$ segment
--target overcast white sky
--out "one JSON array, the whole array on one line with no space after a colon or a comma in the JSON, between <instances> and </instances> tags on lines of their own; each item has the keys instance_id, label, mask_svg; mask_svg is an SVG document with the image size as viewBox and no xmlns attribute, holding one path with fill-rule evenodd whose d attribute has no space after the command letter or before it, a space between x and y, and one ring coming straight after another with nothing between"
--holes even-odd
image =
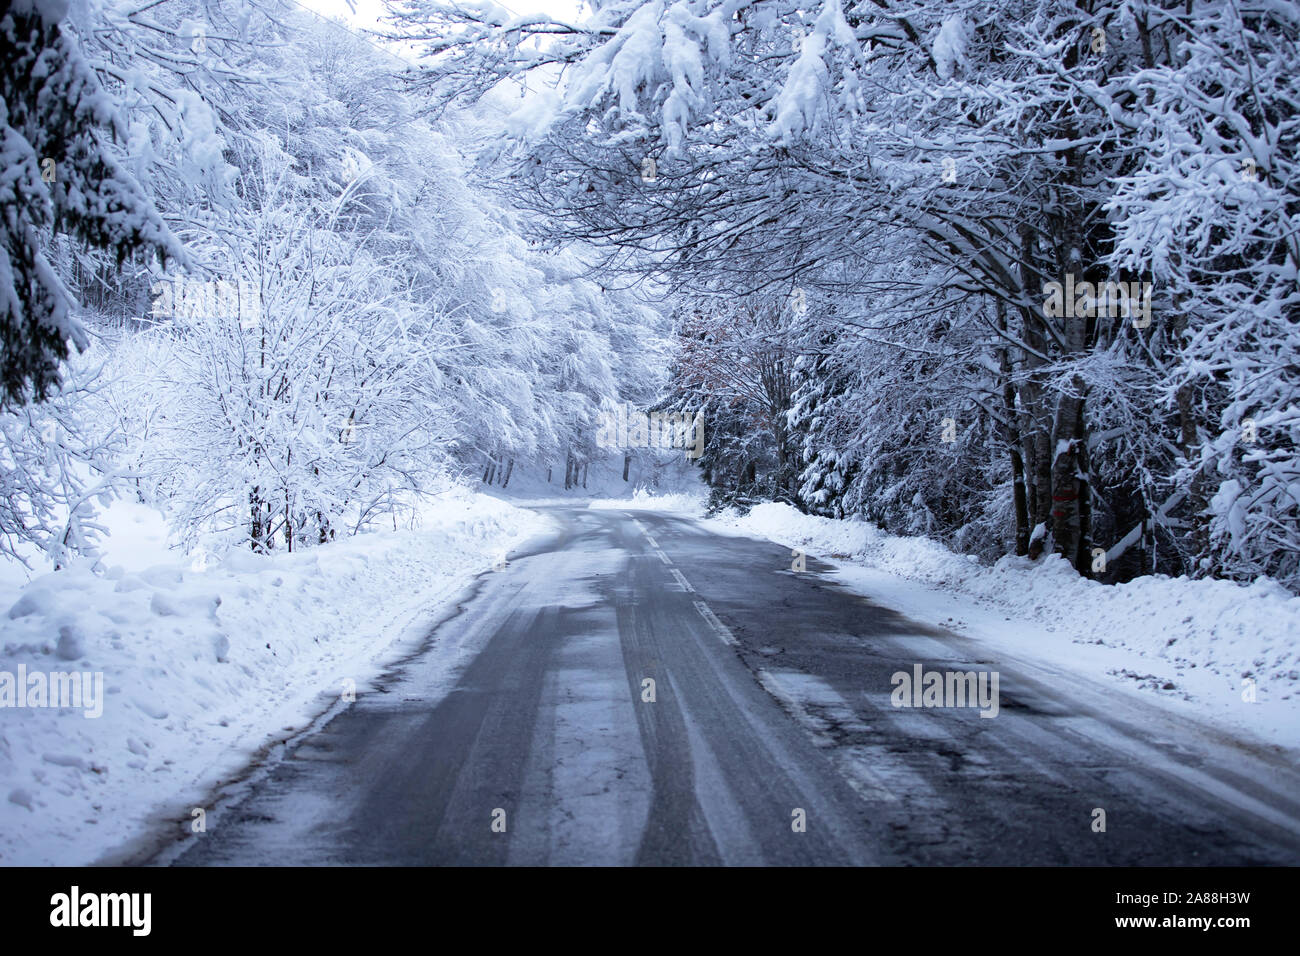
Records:
<instances>
[{"instance_id":1,"label":"overcast white sky","mask_svg":"<svg viewBox=\"0 0 1300 956\"><path fill-rule=\"evenodd\" d=\"M391 29L391 24L382 23L381 19L387 12L384 0L347 0L291 0L326 17L336 17L358 29ZM518 15L537 13L546 13L569 20L579 19L585 11L582 0L511 0L500 5ZM411 62L419 61L418 53L399 44L378 43L392 48L393 52Z\"/></svg>"},{"instance_id":2,"label":"overcast white sky","mask_svg":"<svg viewBox=\"0 0 1300 956\"><path fill-rule=\"evenodd\" d=\"M385 12L382 0L352 0L356 8L355 14L350 10L347 0L295 0L304 6L328 16L338 16L353 24L364 27L374 27ZM576 19L582 0L510 0L504 3L499 0L493 1L519 15L534 13L548 13L568 19Z\"/></svg>"}]
</instances>

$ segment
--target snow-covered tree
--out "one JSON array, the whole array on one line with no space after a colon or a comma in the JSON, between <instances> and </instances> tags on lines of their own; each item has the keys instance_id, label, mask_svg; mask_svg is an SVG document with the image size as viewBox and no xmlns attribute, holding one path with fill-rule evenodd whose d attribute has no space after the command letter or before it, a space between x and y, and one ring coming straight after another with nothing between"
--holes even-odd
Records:
<instances>
[{"instance_id":1,"label":"snow-covered tree","mask_svg":"<svg viewBox=\"0 0 1300 956\"><path fill-rule=\"evenodd\" d=\"M70 344L85 349L89 340L74 315L66 287L50 263L50 247L56 233L109 252L119 264L136 253L181 257L180 248L134 180L104 149L104 135L125 136L126 129L120 105L105 91L61 22L68 11L66 0L11 0L0 15L0 42L6 50L0 73L0 258L0 398L6 404L45 397L58 379L60 362L67 357Z\"/></svg>"},{"instance_id":2,"label":"snow-covered tree","mask_svg":"<svg viewBox=\"0 0 1300 956\"><path fill-rule=\"evenodd\" d=\"M607 269L657 277L689 295L749 296L809 288L834 307L834 319L810 334L835 341L833 354L801 370L832 375L833 421L857 424L836 435L821 431L829 417L795 413L805 435L805 487L821 506L882 516L892 526L1034 555L1055 550L1083 573L1129 574L1152 570L1278 575L1294 585L1296 451L1292 432L1296 185L1294 178L1296 19L1291 7L1231 0L995 0L911 4L704 0L604 4L578 23L438 0L406 0L397 21L429 54L421 82L439 105L464 101L507 79L530 93L513 117L520 202L546 216L551 240L592 243ZM962 467L945 471L917 439L940 411L985 445L963 449ZM908 375L853 376L855 364ZM803 379L802 397L816 395L817 382ZM925 429L903 425L923 412Z\"/></svg>"},{"instance_id":3,"label":"snow-covered tree","mask_svg":"<svg viewBox=\"0 0 1300 956\"><path fill-rule=\"evenodd\" d=\"M214 283L181 282L182 295L173 297L174 323L155 332L171 337L172 362L161 372L178 398L156 445L183 479L173 491L180 525L192 535L203 531L238 532L256 550L268 550L280 541L291 549L328 541L339 531L353 531L404 507L403 493L420 493L444 465L436 394L441 381L431 355L441 343L433 333L412 336L417 320L402 274L381 261L357 237L329 228L339 209L313 206L293 168L293 159L268 135L245 165L246 188L257 197L257 208L243 214L226 247L205 250L207 260L221 262L224 279Z\"/></svg>"}]
</instances>

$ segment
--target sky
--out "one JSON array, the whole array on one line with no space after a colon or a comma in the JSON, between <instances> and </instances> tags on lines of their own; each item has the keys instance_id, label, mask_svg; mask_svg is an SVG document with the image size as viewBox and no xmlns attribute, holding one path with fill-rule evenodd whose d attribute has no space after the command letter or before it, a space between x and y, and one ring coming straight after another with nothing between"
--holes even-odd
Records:
<instances>
[{"instance_id":1,"label":"sky","mask_svg":"<svg viewBox=\"0 0 1300 956\"><path fill-rule=\"evenodd\" d=\"M337 16L360 27L374 27L385 12L383 0L351 0L356 9L355 13L350 10L348 0L295 0L304 6L327 16ZM581 0L511 0L507 3L493 0L518 16L533 13L549 13L562 18L575 19L583 6Z\"/></svg>"},{"instance_id":2,"label":"sky","mask_svg":"<svg viewBox=\"0 0 1300 956\"><path fill-rule=\"evenodd\" d=\"M381 21L387 12L384 0L291 0L302 6L324 16L341 19L358 30L373 29L390 29L392 25ZM517 15L545 13L569 20L579 19L588 11L581 0L512 0L507 4L493 0ZM397 55L412 62L419 61L418 52L401 44L371 41L390 48Z\"/></svg>"}]
</instances>

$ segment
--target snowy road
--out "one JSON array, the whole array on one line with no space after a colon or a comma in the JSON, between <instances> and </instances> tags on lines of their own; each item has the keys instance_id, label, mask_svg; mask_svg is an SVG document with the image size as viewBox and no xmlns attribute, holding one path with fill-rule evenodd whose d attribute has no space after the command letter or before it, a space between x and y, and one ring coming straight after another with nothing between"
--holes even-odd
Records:
<instances>
[{"instance_id":1,"label":"snowy road","mask_svg":"<svg viewBox=\"0 0 1300 956\"><path fill-rule=\"evenodd\" d=\"M653 513L568 508L547 508L564 529L481 579L473 596L433 636L466 647L465 666L449 676L420 656L315 732L301 737L239 797L210 815L207 829L154 860L185 865L240 864L1217 864L1300 863L1300 774L1282 759L1041 664L998 658L966 638L921 625L846 591L810 559L806 573L792 572L790 552L774 544L713 534L694 521ZM890 675L918 665L942 671L996 670L1000 675L1000 711L992 720L971 708L895 708ZM1097 808L1105 810L1106 832L1094 832Z\"/></svg>"}]
</instances>

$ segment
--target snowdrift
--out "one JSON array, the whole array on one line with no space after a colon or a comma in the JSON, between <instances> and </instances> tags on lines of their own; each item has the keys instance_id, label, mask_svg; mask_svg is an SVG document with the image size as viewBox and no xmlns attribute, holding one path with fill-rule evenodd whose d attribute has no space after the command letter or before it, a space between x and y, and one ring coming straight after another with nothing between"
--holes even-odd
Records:
<instances>
[{"instance_id":1,"label":"snowdrift","mask_svg":"<svg viewBox=\"0 0 1300 956\"><path fill-rule=\"evenodd\" d=\"M202 571L187 562L164 563L133 572L119 566L100 576L81 566L43 575L24 587L0 586L0 672L30 675L66 672L103 673L102 716L94 717L86 707L0 706L0 864L84 864L148 827L159 827L158 808L197 801L225 776L240 769L270 736L303 727L348 693L363 694L384 663L419 644L444 602L509 548L546 527L543 518L482 495L460 494L440 500L420 530L366 534L299 553L261 556L239 550Z\"/></svg>"},{"instance_id":2,"label":"snowdrift","mask_svg":"<svg viewBox=\"0 0 1300 956\"><path fill-rule=\"evenodd\" d=\"M1245 586L1228 581L1146 576L1121 585L1105 585L1080 577L1057 555L1036 561L1007 556L992 566L980 565L973 556L956 554L929 538L889 536L868 523L804 515L788 505L768 503L741 517L732 512L709 520L710 525L773 540L840 566L843 583L919 620L961 631L1027 656L1040 656L1092 676L1106 675L1121 686L1192 708L1198 713L1285 746L1300 746L1300 599L1266 577Z\"/></svg>"}]
</instances>

